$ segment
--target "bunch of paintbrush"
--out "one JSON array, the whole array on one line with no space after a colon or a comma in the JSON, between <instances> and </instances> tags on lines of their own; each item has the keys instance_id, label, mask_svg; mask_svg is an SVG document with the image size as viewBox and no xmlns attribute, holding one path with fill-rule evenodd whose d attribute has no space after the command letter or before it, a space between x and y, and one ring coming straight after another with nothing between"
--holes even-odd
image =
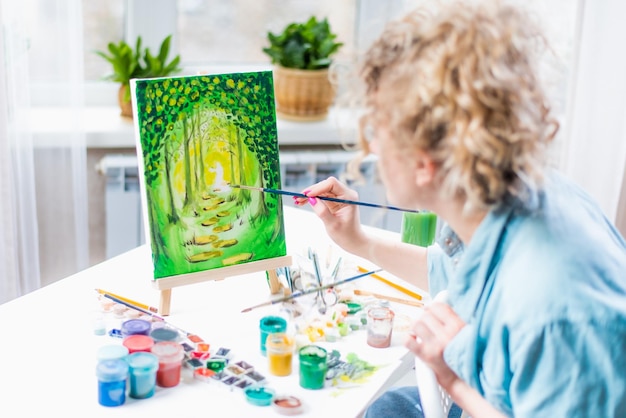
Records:
<instances>
[{"instance_id":1,"label":"bunch of paintbrush","mask_svg":"<svg viewBox=\"0 0 626 418\"><path fill-rule=\"evenodd\" d=\"M242 310L242 312L248 312L254 309L261 307L289 301L296 298L306 295L319 292L323 290L329 289L367 276L381 271L382 269L375 270L364 273L341 280L336 282L321 286L297 292L285 297L280 298L271 300Z\"/></svg>"}]
</instances>

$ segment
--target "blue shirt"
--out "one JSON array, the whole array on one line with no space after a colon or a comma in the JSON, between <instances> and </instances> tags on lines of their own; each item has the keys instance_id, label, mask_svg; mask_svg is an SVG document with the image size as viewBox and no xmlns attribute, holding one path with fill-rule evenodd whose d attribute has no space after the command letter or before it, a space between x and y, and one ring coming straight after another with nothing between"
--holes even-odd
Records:
<instances>
[{"instance_id":1,"label":"blue shirt","mask_svg":"<svg viewBox=\"0 0 626 418\"><path fill-rule=\"evenodd\" d=\"M479 391L490 403L508 415L518 417L626 417L626 243L592 199L574 185L556 173L548 178L539 199L538 209L525 211L511 207L489 212L465 249L452 233L442 234L438 246L430 246L428 255L430 291L432 296L447 288L450 305L467 324L445 349L444 357L448 365L464 380Z\"/></svg>"}]
</instances>

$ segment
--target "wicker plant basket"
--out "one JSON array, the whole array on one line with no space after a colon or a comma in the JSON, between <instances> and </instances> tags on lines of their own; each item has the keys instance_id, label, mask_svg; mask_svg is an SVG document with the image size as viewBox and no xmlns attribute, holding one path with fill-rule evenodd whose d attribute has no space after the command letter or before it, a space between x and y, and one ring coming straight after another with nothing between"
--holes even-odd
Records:
<instances>
[{"instance_id":1,"label":"wicker plant basket","mask_svg":"<svg viewBox=\"0 0 626 418\"><path fill-rule=\"evenodd\" d=\"M125 101L124 99L127 87L126 85L122 84L118 90L118 102L120 109L121 113L120 114L122 117L133 118L132 105L131 101Z\"/></svg>"},{"instance_id":2,"label":"wicker plant basket","mask_svg":"<svg viewBox=\"0 0 626 418\"><path fill-rule=\"evenodd\" d=\"M335 89L329 80L328 69L316 70L301 70L275 66L274 71L274 82L277 116L286 120L299 121L311 121L322 120L326 118L330 107L335 97Z\"/></svg>"}]
</instances>

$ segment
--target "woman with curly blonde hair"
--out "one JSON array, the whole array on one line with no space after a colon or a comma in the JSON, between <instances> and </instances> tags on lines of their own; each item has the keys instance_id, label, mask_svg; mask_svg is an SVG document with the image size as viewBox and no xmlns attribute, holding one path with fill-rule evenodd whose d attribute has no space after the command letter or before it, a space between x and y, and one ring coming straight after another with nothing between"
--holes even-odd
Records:
<instances>
[{"instance_id":1,"label":"woman with curly blonde hair","mask_svg":"<svg viewBox=\"0 0 626 418\"><path fill-rule=\"evenodd\" d=\"M432 15L417 10L389 26L369 49L360 68L365 114L361 120L364 153L375 152L389 201L399 206L435 212L445 224L435 245L425 248L374 238L361 227L357 206L316 199L316 195L358 200L357 193L333 177L305 189L308 199L295 198L296 205L310 204L332 238L341 247L434 294L446 290L449 303L431 303L414 323L406 346L432 368L439 383L469 416L504 416L527 417L556 416L626 417L626 242L587 194L546 165L546 149L558 129L537 76L535 54L543 39L521 12L497 3L482 7L465 2L451 4ZM398 388L388 392L370 406L365 417L421 417L416 388Z\"/></svg>"}]
</instances>

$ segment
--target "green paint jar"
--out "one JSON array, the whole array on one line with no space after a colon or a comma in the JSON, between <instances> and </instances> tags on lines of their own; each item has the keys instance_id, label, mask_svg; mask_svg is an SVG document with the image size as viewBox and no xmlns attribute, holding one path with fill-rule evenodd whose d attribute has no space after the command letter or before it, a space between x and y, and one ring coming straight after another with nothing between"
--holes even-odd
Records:
<instances>
[{"instance_id":1,"label":"green paint jar","mask_svg":"<svg viewBox=\"0 0 626 418\"><path fill-rule=\"evenodd\" d=\"M327 351L322 347L314 345L309 345L302 347L299 351L299 367L300 385L302 388L315 390L323 388L328 367L327 366Z\"/></svg>"},{"instance_id":2,"label":"green paint jar","mask_svg":"<svg viewBox=\"0 0 626 418\"><path fill-rule=\"evenodd\" d=\"M434 243L435 239L437 224L437 216L434 212L422 211L418 213L406 212L402 213L401 238L402 242L425 247L432 245Z\"/></svg>"}]
</instances>

